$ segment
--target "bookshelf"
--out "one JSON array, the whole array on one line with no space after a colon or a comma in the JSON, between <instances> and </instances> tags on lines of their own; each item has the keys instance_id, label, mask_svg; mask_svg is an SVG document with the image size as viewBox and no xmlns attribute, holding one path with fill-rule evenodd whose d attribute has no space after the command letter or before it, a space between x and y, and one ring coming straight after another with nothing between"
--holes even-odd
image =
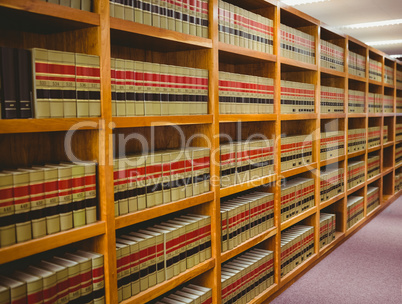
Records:
<instances>
[{"instance_id":1,"label":"bookshelf","mask_svg":"<svg viewBox=\"0 0 402 304\"><path fill-rule=\"evenodd\" d=\"M228 0L229 3L272 20L274 31L273 53L253 50L219 41L218 20L218 0L209 0L209 23L208 38L186 34L109 16L109 0L93 0L92 13L37 0L5 0L0 2L0 46L23 48L37 47L100 56L101 90L101 118L0 119L0 169L7 169L41 163L68 161L68 156L63 148L66 134L74 129L71 153L84 160L98 161L98 221L93 224L0 249L0 264L7 263L70 244L104 254L106 297L107 303L117 303L118 296L116 254L116 232L167 216L173 216L187 212L211 216L212 258L166 281L127 299L124 303L145 303L187 282L211 288L213 303L221 304L221 264L252 248L274 251L274 284L257 296L251 303L266 303L290 285L293 280L311 267L402 194L395 190L395 176L401 172L401 163L395 160L401 140L397 138L396 125L402 122L397 100L402 100L402 64L357 40L334 30L319 21L275 0ZM230 138L240 141L257 134L274 140L273 172L268 175L221 188L219 181L220 172L219 153L211 152L211 184L208 192L121 216L114 217L113 157L126 153L139 153L142 148L140 143L129 138L133 134L145 139L153 150L173 149L182 147L180 136L196 147L208 147L215 152ZM111 91L111 58L134 60L208 70L208 115L187 115L120 117L112 116ZM252 190L274 193L274 227L252 237L232 250L221 252L220 200ZM219 71L274 79L274 100L273 113L246 114L242 113L219 114ZM283 277L280 276L281 235L288 228L298 224L313 226L315 243L313 255ZM314 206L281 223L281 179L297 177L314 178ZM281 114L281 81L291 81L314 86L314 111L306 113ZM314 60L307 62L285 57L281 52L280 23L314 38ZM293 168L281 169L281 135L291 136L302 135L312 140L312 158L310 163L301 163ZM344 168L344 191L324 201L320 201L320 171L326 167ZM364 149L347 153L348 129L366 129L379 126L381 133L380 145L368 147L368 133L365 138L366 145ZM340 131L344 136L344 152L327 159L320 159L321 132ZM336 240L319 249L320 212L336 214ZM322 111L321 98L321 86L343 90L341 111L335 113ZM351 195L364 196L364 218L347 230L347 198ZM318 55L324 42L344 54L344 67L336 69L324 65ZM347 166L353 160L364 161L366 177L363 182L351 188L347 188ZM350 90L364 92L362 112L351 112L348 103ZM367 214L367 187L379 187L380 206ZM373 156L380 156L380 173L367 179L367 160ZM352 52L362 58L357 74L351 72L347 59ZM379 63L380 78L376 80L369 78L370 59ZM370 93L380 96L379 111L370 112ZM385 128L388 140L384 142L383 133Z\"/></svg>"}]
</instances>

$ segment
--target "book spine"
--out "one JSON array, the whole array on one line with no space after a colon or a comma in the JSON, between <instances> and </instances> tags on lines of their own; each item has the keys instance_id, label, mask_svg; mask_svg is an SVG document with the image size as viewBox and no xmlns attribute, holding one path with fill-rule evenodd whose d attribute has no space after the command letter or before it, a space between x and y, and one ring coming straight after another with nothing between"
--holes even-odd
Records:
<instances>
[{"instance_id":1,"label":"book spine","mask_svg":"<svg viewBox=\"0 0 402 304\"><path fill-rule=\"evenodd\" d=\"M19 78L17 95L18 103L19 118L32 118L32 82L32 56L30 50L18 49L15 50L18 64L17 70L18 80Z\"/></svg>"},{"instance_id":2,"label":"book spine","mask_svg":"<svg viewBox=\"0 0 402 304\"><path fill-rule=\"evenodd\" d=\"M16 243L16 227L15 223L16 221L14 214L15 212L14 208L14 204L13 181L13 177L11 173L0 173L0 230L0 248L5 247L12 245Z\"/></svg>"}]
</instances>

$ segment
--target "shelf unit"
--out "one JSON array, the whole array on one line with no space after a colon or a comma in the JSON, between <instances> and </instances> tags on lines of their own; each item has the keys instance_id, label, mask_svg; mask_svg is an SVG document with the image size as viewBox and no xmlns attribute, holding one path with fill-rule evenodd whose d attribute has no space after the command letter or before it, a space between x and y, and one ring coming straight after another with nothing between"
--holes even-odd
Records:
<instances>
[{"instance_id":1,"label":"shelf unit","mask_svg":"<svg viewBox=\"0 0 402 304\"><path fill-rule=\"evenodd\" d=\"M218 0L209 0L209 38L203 38L109 17L109 0L93 0L93 12L86 12L36 0L3 0L0 4L0 46L30 48L37 47L98 55L101 59L101 118L0 120L0 168L8 168L42 162L68 160L63 148L65 134L74 129L71 152L79 158L98 161L99 208L98 223L0 249L0 263L6 263L64 245L86 241L86 248L105 254L106 303L117 303L117 285L115 239L117 230L170 214L187 210L211 216L211 229L212 258L178 276L128 299L124 303L144 303L188 281L212 288L214 304L221 304L221 263L254 246L274 250L275 283L251 302L266 303L289 286L293 281L359 229L402 194L394 192L395 158L395 126L402 114L396 114L396 100L402 93L396 79L396 72L402 70L401 63L353 38L338 32L317 20L275 0L228 0L228 2L272 19L274 24L274 53L268 54L218 42ZM226 132L234 138L246 139L250 135L261 132L269 138L279 138L283 134L311 134L313 141L313 159L311 164L283 172L280 168L280 139L275 141L274 154L274 174L241 184L219 189L219 153L211 153L211 190L201 195L114 218L113 165L110 161L119 152L119 140L113 145L113 138L124 137L134 132L151 140L151 128L156 129L153 148L178 148L180 144L174 126L179 126L187 140L198 132L210 142L211 151L219 151L220 140L218 135ZM111 117L111 57L148 61L207 69L209 73L209 92L208 115L136 117ZM252 238L232 250L221 253L220 198L270 183L275 199L274 227ZM273 114L219 114L218 81L220 70L273 78L275 89ZM348 128L376 126L388 126L388 142L375 147L349 154L345 145L345 154L328 160L320 160L320 131L329 121L337 121L346 138ZM320 202L320 167L338 163L346 170L349 159L356 157L366 161L370 152L378 153L383 161L380 174L351 189L346 189L347 177L345 173L345 191L324 202ZM309 224L315 227L315 254L284 277L280 278L280 249L281 231L297 223ZM280 223L280 179L308 173L315 179L315 206L284 223ZM308 64L280 56L280 36L279 27L281 22L315 36L315 64ZM308 114L280 114L280 80L299 81L315 85L315 111ZM380 188L380 206L367 217L365 208L365 218L346 232L346 200L348 195L358 193L366 197L368 184L374 184ZM343 47L345 56L345 67L343 72L322 68L318 57L321 39ZM345 89L344 112L323 114L320 110L320 84ZM319 250L319 212L334 212L337 216L336 240ZM368 113L368 91L393 97L393 113ZM362 77L349 74L346 59L350 50L366 57L366 75ZM358 89L366 93L364 113L348 113L348 89ZM382 62L382 82L369 80L368 58ZM384 65L394 69L394 84L384 82ZM141 146L130 142L122 146L127 152L138 152ZM205 140L197 139L193 143L198 146L206 146Z\"/></svg>"}]
</instances>

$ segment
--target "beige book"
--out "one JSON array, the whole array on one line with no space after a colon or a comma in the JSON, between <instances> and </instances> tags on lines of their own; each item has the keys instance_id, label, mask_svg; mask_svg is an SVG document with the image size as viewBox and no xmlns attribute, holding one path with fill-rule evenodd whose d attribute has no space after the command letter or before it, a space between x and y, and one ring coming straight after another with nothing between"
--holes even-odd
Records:
<instances>
[{"instance_id":1,"label":"beige book","mask_svg":"<svg viewBox=\"0 0 402 304\"><path fill-rule=\"evenodd\" d=\"M129 4L124 5L124 19L130 21L134 21L134 6L129 6L130 2L127 3ZM133 2L134 1L131 1L131 5Z\"/></svg>"},{"instance_id":2,"label":"beige book","mask_svg":"<svg viewBox=\"0 0 402 304\"><path fill-rule=\"evenodd\" d=\"M155 237L156 258L155 262L156 268L156 272L157 284L159 284L165 281L164 257L164 248L163 250L164 242L164 238L163 233L157 232L147 229L142 229L137 232L145 234Z\"/></svg>"},{"instance_id":3,"label":"beige book","mask_svg":"<svg viewBox=\"0 0 402 304\"><path fill-rule=\"evenodd\" d=\"M14 303L25 302L27 294L27 289L26 284L17 280L4 276L0 275L1 293L1 299L5 303Z\"/></svg>"},{"instance_id":4,"label":"beige book","mask_svg":"<svg viewBox=\"0 0 402 304\"><path fill-rule=\"evenodd\" d=\"M47 271L47 270L32 266L28 266L28 267L24 269L24 272L40 278L42 279L42 284L43 302L44 304L51 303L57 303L57 276L56 272Z\"/></svg>"},{"instance_id":5,"label":"beige book","mask_svg":"<svg viewBox=\"0 0 402 304\"><path fill-rule=\"evenodd\" d=\"M101 117L101 99L100 92L101 94L100 79L100 57L95 55L86 55L87 59L87 66L91 71L91 75L87 77L90 81L89 90L89 117Z\"/></svg>"},{"instance_id":6,"label":"beige book","mask_svg":"<svg viewBox=\"0 0 402 304\"><path fill-rule=\"evenodd\" d=\"M119 289L119 296L122 301L129 299L132 295L131 284L128 280L131 272L130 262L130 247L128 244L120 243L116 243L116 251L117 249L116 256L118 257L117 262L120 266L118 270L118 281L122 281L121 286Z\"/></svg>"},{"instance_id":7,"label":"beige book","mask_svg":"<svg viewBox=\"0 0 402 304\"><path fill-rule=\"evenodd\" d=\"M188 241L186 237L186 232L188 228L188 223L175 221L176 220L171 220L164 222L160 225L165 228L173 230L173 245L171 249L174 253L173 255L177 261L174 265L173 270L174 276L186 271L187 267L188 251L187 253L188 247ZM157 227L159 226L154 226Z\"/></svg>"},{"instance_id":8,"label":"beige book","mask_svg":"<svg viewBox=\"0 0 402 304\"><path fill-rule=\"evenodd\" d=\"M127 116L126 113L126 92L125 85L126 77L125 64L125 60L123 59L115 59L115 75L116 109L116 116Z\"/></svg>"},{"instance_id":9,"label":"beige book","mask_svg":"<svg viewBox=\"0 0 402 304\"><path fill-rule=\"evenodd\" d=\"M114 17L117 18L122 19L126 19L124 18L125 8L124 10L125 5L123 3L125 2L122 2L118 1L114 3Z\"/></svg>"},{"instance_id":10,"label":"beige book","mask_svg":"<svg viewBox=\"0 0 402 304\"><path fill-rule=\"evenodd\" d=\"M74 282L74 285L69 284L68 291L69 291L68 296L69 301L77 300L80 296L80 288L79 288L81 280L80 270L80 266L79 263L59 257L54 257L48 260L50 261L48 262L53 263L62 266L66 268L67 268L68 274L68 281L70 282Z\"/></svg>"},{"instance_id":11,"label":"beige book","mask_svg":"<svg viewBox=\"0 0 402 304\"><path fill-rule=\"evenodd\" d=\"M85 74L84 70L87 65L87 58L86 54L75 53L76 74L77 108L76 112L78 117L89 117L89 83L87 83L87 78Z\"/></svg>"},{"instance_id":12,"label":"beige book","mask_svg":"<svg viewBox=\"0 0 402 304\"><path fill-rule=\"evenodd\" d=\"M142 18L143 22L142 23L146 25L152 25L152 5L151 0L143 0L142 12L143 14Z\"/></svg>"},{"instance_id":13,"label":"beige book","mask_svg":"<svg viewBox=\"0 0 402 304\"><path fill-rule=\"evenodd\" d=\"M131 281L131 296L133 296L139 293L140 292L139 273L140 270L139 265L139 243L136 241L130 239L122 238L116 238L116 243L124 244L128 246L129 247L130 255L129 253L130 259L130 273L131 277L137 278L135 280Z\"/></svg>"},{"instance_id":14,"label":"beige book","mask_svg":"<svg viewBox=\"0 0 402 304\"><path fill-rule=\"evenodd\" d=\"M58 299L56 303L61 304L68 303L69 299L68 284L68 278L69 280L68 273L68 268L63 266L58 265L54 263L52 263L45 261L41 261L41 262L36 265L36 266L40 268L56 274L57 287L57 291L56 295Z\"/></svg>"},{"instance_id":15,"label":"beige book","mask_svg":"<svg viewBox=\"0 0 402 304\"><path fill-rule=\"evenodd\" d=\"M69 68L65 68L66 74L63 76L67 79L61 83L63 83L63 94L62 98L63 104L63 110L64 118L70 118L77 117L77 100L76 77L76 57L75 53L67 52L62 52L62 64Z\"/></svg>"},{"instance_id":16,"label":"beige book","mask_svg":"<svg viewBox=\"0 0 402 304\"><path fill-rule=\"evenodd\" d=\"M44 94L41 92L49 92L51 85L51 81L42 79L48 77L49 65L48 50L36 48L31 49L32 56L33 90L34 112L35 118L50 118L50 105L49 94Z\"/></svg>"},{"instance_id":17,"label":"beige book","mask_svg":"<svg viewBox=\"0 0 402 304\"><path fill-rule=\"evenodd\" d=\"M11 274L11 277L25 284L26 288L26 298L30 300L29 302L33 304L42 303L43 299L42 291L43 287L43 281L41 277L36 276L20 271L16 271Z\"/></svg>"},{"instance_id":18,"label":"beige book","mask_svg":"<svg viewBox=\"0 0 402 304\"><path fill-rule=\"evenodd\" d=\"M0 201L0 218L5 219L5 218L13 216L15 211L14 206L13 183L13 176L11 172L10 173L0 172L0 191L2 194ZM0 228L0 248L5 247L12 245L16 243L16 225L12 221L8 221L8 225L3 224Z\"/></svg>"}]
</instances>

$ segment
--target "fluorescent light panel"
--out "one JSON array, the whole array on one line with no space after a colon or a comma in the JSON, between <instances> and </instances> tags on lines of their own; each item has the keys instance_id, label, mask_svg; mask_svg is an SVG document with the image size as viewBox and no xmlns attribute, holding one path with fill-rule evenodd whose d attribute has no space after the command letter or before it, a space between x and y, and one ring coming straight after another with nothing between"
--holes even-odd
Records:
<instances>
[{"instance_id":1,"label":"fluorescent light panel","mask_svg":"<svg viewBox=\"0 0 402 304\"><path fill-rule=\"evenodd\" d=\"M395 19L391 20L387 20L383 21L371 22L355 24L340 26L339 28L355 29L368 28L375 27L386 26L397 25L402 23L402 19Z\"/></svg>"},{"instance_id":2,"label":"fluorescent light panel","mask_svg":"<svg viewBox=\"0 0 402 304\"><path fill-rule=\"evenodd\" d=\"M391 58L398 58L402 57L402 54L399 54L395 55L390 55Z\"/></svg>"},{"instance_id":3,"label":"fluorescent light panel","mask_svg":"<svg viewBox=\"0 0 402 304\"><path fill-rule=\"evenodd\" d=\"M331 1L329 0L283 0L282 2L290 6L294 6L306 4L316 3L320 2Z\"/></svg>"},{"instance_id":4,"label":"fluorescent light panel","mask_svg":"<svg viewBox=\"0 0 402 304\"><path fill-rule=\"evenodd\" d=\"M366 42L366 44L372 46L385 45L402 44L402 40L388 40L386 41L378 41L370 42Z\"/></svg>"}]
</instances>

